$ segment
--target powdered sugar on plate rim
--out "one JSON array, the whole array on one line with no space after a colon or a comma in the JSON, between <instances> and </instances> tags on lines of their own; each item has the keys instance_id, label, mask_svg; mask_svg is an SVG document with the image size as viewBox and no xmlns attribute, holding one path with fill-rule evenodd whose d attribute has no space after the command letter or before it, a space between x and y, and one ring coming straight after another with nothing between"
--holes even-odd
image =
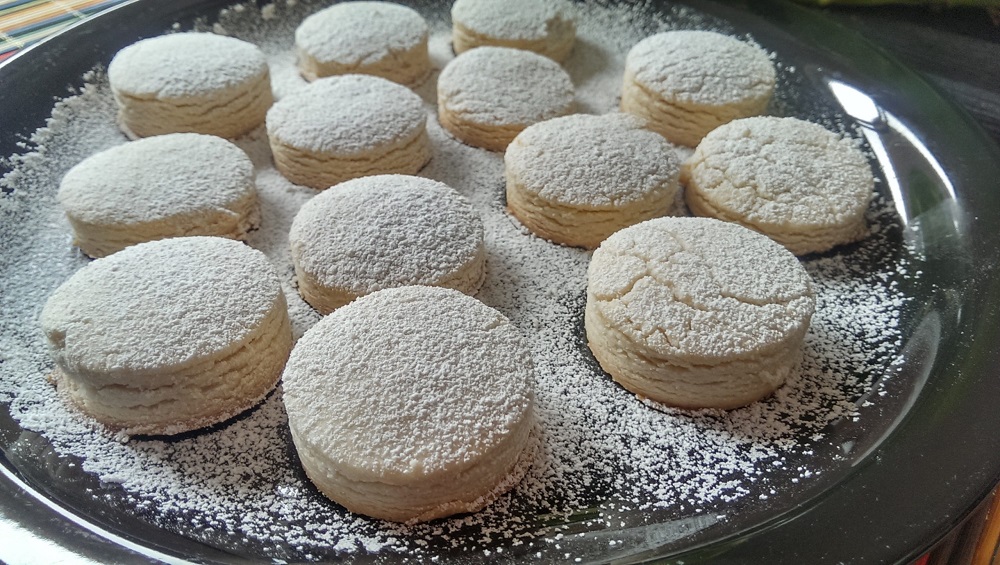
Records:
<instances>
[{"instance_id":1,"label":"powdered sugar on plate rim","mask_svg":"<svg viewBox=\"0 0 1000 565\"><path fill-rule=\"evenodd\" d=\"M888 203L878 198L868 213L873 232L865 242L804 260L817 288L817 306L802 372L766 401L733 412L679 410L643 405L601 373L586 347L582 319L587 253L537 240L503 211L501 157L460 144L442 131L433 117L433 77L418 90L426 104L435 158L420 174L450 184L468 198L484 218L488 256L487 283L477 297L504 313L527 337L536 360L538 409L542 424L539 455L524 482L483 512L408 528L349 515L319 495L306 480L291 451L279 390L249 414L207 431L169 440L136 438L125 444L64 407L44 378L51 367L35 317L50 292L87 260L69 246L69 230L53 198L61 173L93 152L125 141L114 124L115 108L104 75L95 71L82 92L59 103L49 124L34 135L32 151L14 158L2 184L13 191L0 200L0 262L3 266L1 398L27 439L11 445L7 457L28 466L42 441L55 478L100 485L89 494L93 503L184 537L250 557L278 560L309 560L370 553L426 559L450 555L535 556L553 559L597 559L639 551L641 544L671 548L729 534L737 523L771 517L826 488L875 430L865 429L866 402L877 404L906 393L904 384L893 381L903 345L901 322L909 302L899 281L917 276ZM649 31L671 28L731 29L681 7L659 15L637 8L584 4L578 22L579 45L565 66L575 81L579 110L598 114L615 108L625 52ZM263 209L262 227L249 240L278 266L298 336L319 318L295 292L285 236L296 209L315 192L290 184L272 169L265 135L259 130L238 141L256 162ZM261 45L267 55L278 97L304 84L294 70L291 44L295 23L319 6L295 3L230 9L221 15L215 29ZM802 83L778 53L779 84L775 109L785 115L814 109L800 99ZM432 27L431 56L438 70L451 58L445 7L422 8ZM832 111L812 118L835 130L850 130ZM857 435L856 444L839 441Z\"/></svg>"}]
</instances>

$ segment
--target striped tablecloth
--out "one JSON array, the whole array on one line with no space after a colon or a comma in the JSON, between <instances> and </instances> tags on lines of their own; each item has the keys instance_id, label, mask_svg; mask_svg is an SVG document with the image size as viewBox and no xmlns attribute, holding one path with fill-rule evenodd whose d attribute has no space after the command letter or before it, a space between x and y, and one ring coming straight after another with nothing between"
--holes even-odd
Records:
<instances>
[{"instance_id":1,"label":"striped tablecloth","mask_svg":"<svg viewBox=\"0 0 1000 565\"><path fill-rule=\"evenodd\" d=\"M121 3L125 0L15 0L11 1L0 1L0 60L6 59L20 49L40 40L50 34L104 9Z\"/></svg>"}]
</instances>

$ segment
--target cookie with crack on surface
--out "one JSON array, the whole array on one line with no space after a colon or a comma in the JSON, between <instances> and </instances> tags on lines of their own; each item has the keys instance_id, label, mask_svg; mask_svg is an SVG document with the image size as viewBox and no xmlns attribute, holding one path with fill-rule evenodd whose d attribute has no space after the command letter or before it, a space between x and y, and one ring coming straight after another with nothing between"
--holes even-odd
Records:
<instances>
[{"instance_id":1,"label":"cookie with crack on surface","mask_svg":"<svg viewBox=\"0 0 1000 565\"><path fill-rule=\"evenodd\" d=\"M74 244L91 257L103 257L134 244L171 237L204 235L243 239L258 225L260 216L253 163L243 150L227 140L213 136L190 133L179 133L151 137L117 146L87 158L68 171L61 183L57 197L66 214L74 233Z\"/></svg>"},{"instance_id":2,"label":"cookie with crack on surface","mask_svg":"<svg viewBox=\"0 0 1000 565\"><path fill-rule=\"evenodd\" d=\"M452 34L454 50L459 54L477 47L486 46L508 47L531 51L560 62L564 61L572 51L576 37L575 21L572 4L563 0L456 0L451 9L453 28Z\"/></svg>"},{"instance_id":3,"label":"cookie with crack on surface","mask_svg":"<svg viewBox=\"0 0 1000 565\"><path fill-rule=\"evenodd\" d=\"M408 88L379 77L353 74L320 79L284 97L268 111L266 120L268 137L276 168L291 182L318 189L324 189L350 179L379 174L412 174L417 172L432 158L431 147L426 128L427 116L420 98Z\"/></svg>"},{"instance_id":4,"label":"cookie with crack on surface","mask_svg":"<svg viewBox=\"0 0 1000 565\"><path fill-rule=\"evenodd\" d=\"M507 203L509 211L535 234L554 242L574 246L593 248L615 231L651 218L668 214L673 209L677 193L679 164L672 145L657 133L647 130L641 120L629 114L615 113L599 116L580 114L552 119L530 126L518 135L508 147L505 154L505 168Z\"/></svg>"},{"instance_id":5,"label":"cookie with crack on surface","mask_svg":"<svg viewBox=\"0 0 1000 565\"><path fill-rule=\"evenodd\" d=\"M338 3L306 18L295 31L295 41L298 54L298 66L303 76L310 81L329 76L347 74L364 74L378 76L406 86L415 86L426 78L430 70L430 61L428 53L428 27L422 16L410 8L389 2L360 1Z\"/></svg>"},{"instance_id":6,"label":"cookie with crack on surface","mask_svg":"<svg viewBox=\"0 0 1000 565\"><path fill-rule=\"evenodd\" d=\"M400 522L418 522L483 508L519 481L532 461L534 420L533 361L523 339L513 325L497 311L457 291L433 287L415 286L384 290L365 296L324 318L299 339L283 374L283 398L295 447L305 471L320 491L352 512Z\"/></svg>"},{"instance_id":7,"label":"cookie with crack on surface","mask_svg":"<svg viewBox=\"0 0 1000 565\"><path fill-rule=\"evenodd\" d=\"M710 133L683 165L681 176L687 204L693 213L738 223L768 236L798 255L825 251L842 244L862 239L868 233L865 215L874 192L874 178L870 165L853 140L837 135L816 124L793 118L758 117L734 121Z\"/></svg>"},{"instance_id":8,"label":"cookie with crack on surface","mask_svg":"<svg viewBox=\"0 0 1000 565\"><path fill-rule=\"evenodd\" d=\"M772 394L798 366L815 303L810 277L792 254L766 237L741 226L707 218L657 218L626 228L609 237L594 253L588 272L585 324L589 346L602 368L627 390L660 403L687 408L736 408Z\"/></svg>"},{"instance_id":9,"label":"cookie with crack on surface","mask_svg":"<svg viewBox=\"0 0 1000 565\"><path fill-rule=\"evenodd\" d=\"M499 47L479 47L460 55L446 65L438 80L438 118L442 126L458 139L466 144L495 151L503 151L516 135L532 124L571 113L574 106L574 88L569 75L556 63L550 59L528 51Z\"/></svg>"},{"instance_id":10,"label":"cookie with crack on surface","mask_svg":"<svg viewBox=\"0 0 1000 565\"><path fill-rule=\"evenodd\" d=\"M379 175L352 180L330 188L304 204L293 221L289 238L299 291L305 300L322 314L327 314L359 297L381 289L411 285L425 285L452 288L471 295L476 293L484 281L486 256L482 221L469 202L452 188L438 181L406 175Z\"/></svg>"},{"instance_id":11,"label":"cookie with crack on surface","mask_svg":"<svg viewBox=\"0 0 1000 565\"><path fill-rule=\"evenodd\" d=\"M209 33L179 33L145 39L123 49L116 54L108 68L109 82L119 109L119 124L131 139L176 132L194 132L229 138L237 137L255 128L264 121L266 112L273 102L268 65L262 52L255 45L236 39Z\"/></svg>"},{"instance_id":12,"label":"cookie with crack on surface","mask_svg":"<svg viewBox=\"0 0 1000 565\"><path fill-rule=\"evenodd\" d=\"M276 384L293 343L286 303L276 272L264 254L234 240L213 237L181 237L139 244L85 266L57 289L48 300L39 318L56 364L57 388L85 413L109 427L127 434L175 434L219 423L257 404Z\"/></svg>"},{"instance_id":13,"label":"cookie with crack on surface","mask_svg":"<svg viewBox=\"0 0 1000 565\"><path fill-rule=\"evenodd\" d=\"M627 55L620 109L640 116L649 122L651 128L676 144L693 147L713 129L734 119L764 114L775 88L776 74L768 54L759 48L726 35L707 31L669 31L650 36L636 44Z\"/></svg>"}]
</instances>

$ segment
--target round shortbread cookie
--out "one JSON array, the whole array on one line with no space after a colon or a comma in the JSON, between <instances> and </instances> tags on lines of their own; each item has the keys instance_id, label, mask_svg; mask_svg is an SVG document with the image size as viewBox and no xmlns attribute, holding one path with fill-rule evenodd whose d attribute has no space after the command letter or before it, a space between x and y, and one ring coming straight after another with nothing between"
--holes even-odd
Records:
<instances>
[{"instance_id":1,"label":"round shortbread cookie","mask_svg":"<svg viewBox=\"0 0 1000 565\"><path fill-rule=\"evenodd\" d=\"M530 352L517 330L502 314L474 299L450 289L416 286L384 290L361 298L320 321L299 340L283 373L284 400L292 438L307 475L322 493L353 512L394 521L414 523L458 513L479 511L518 482L528 468L534 452L531 434L535 426L532 363Z\"/></svg>"},{"instance_id":2,"label":"round shortbread cookie","mask_svg":"<svg viewBox=\"0 0 1000 565\"><path fill-rule=\"evenodd\" d=\"M767 52L731 37L709 31L670 31L647 37L632 48L627 56L620 109L640 116L649 122L649 127L676 144L694 147L711 130L734 119L759 115L765 112L775 87L776 74Z\"/></svg>"},{"instance_id":3,"label":"round shortbread cookie","mask_svg":"<svg viewBox=\"0 0 1000 565\"><path fill-rule=\"evenodd\" d=\"M295 41L298 54L298 66L303 76L310 81L323 77L347 74L362 74L378 76L406 86L415 86L426 78L430 70L430 61L428 53L428 25L417 12L407 7L389 2L358 1L340 3L320 11L306 18L296 30Z\"/></svg>"},{"instance_id":4,"label":"round shortbread cookie","mask_svg":"<svg viewBox=\"0 0 1000 565\"><path fill-rule=\"evenodd\" d=\"M413 285L425 285L451 288L471 295L478 291L484 280L486 256L482 221L468 202L452 188L440 182L419 177L396 175L379 175L345 182L319 194L304 205L294 219L289 236L293 261L300 293L307 302L324 315L361 296L386 288Z\"/></svg>"},{"instance_id":5,"label":"round shortbread cookie","mask_svg":"<svg viewBox=\"0 0 1000 565\"><path fill-rule=\"evenodd\" d=\"M255 45L236 39L208 33L179 33L142 40L118 52L108 66L108 79L120 109L119 122L124 132L132 138L179 132L193 132L232 138L248 132L263 122L266 113L273 101L268 67L263 54Z\"/></svg>"},{"instance_id":6,"label":"round shortbread cookie","mask_svg":"<svg viewBox=\"0 0 1000 565\"><path fill-rule=\"evenodd\" d=\"M588 272L585 324L589 346L602 368L626 389L657 402L687 408L735 408L763 398L778 388L798 365L815 303L810 277L793 254L762 235L738 225L707 218L656 218L614 233L594 253Z\"/></svg>"},{"instance_id":7,"label":"round shortbread cookie","mask_svg":"<svg viewBox=\"0 0 1000 565\"><path fill-rule=\"evenodd\" d=\"M507 209L535 234L557 243L593 249L611 234L627 226L669 213L674 206L677 193L679 164L672 145L661 136L644 128L643 121L631 115L618 113L599 116L579 114L552 119L530 126L518 135L508 147L505 154Z\"/></svg>"},{"instance_id":8,"label":"round shortbread cookie","mask_svg":"<svg viewBox=\"0 0 1000 565\"><path fill-rule=\"evenodd\" d=\"M41 323L56 364L55 380L59 389L86 414L125 434L174 434L219 423L257 404L276 384L293 343L285 299L276 272L264 254L234 240L212 237L185 237L138 244L83 267L53 293L41 313Z\"/></svg>"},{"instance_id":9,"label":"round shortbread cookie","mask_svg":"<svg viewBox=\"0 0 1000 565\"><path fill-rule=\"evenodd\" d=\"M838 245L858 240L868 235L865 215L874 190L874 178L870 165L853 140L839 136L816 124L793 118L759 117L736 120L709 133L682 167L682 181L686 187L686 203L693 213L738 223L767 235L797 255L826 251Z\"/></svg>"},{"instance_id":10,"label":"round shortbread cookie","mask_svg":"<svg viewBox=\"0 0 1000 565\"><path fill-rule=\"evenodd\" d=\"M219 137L192 133L179 133L147 138L117 146L90 157L75 166L64 176L57 196L74 231L74 243L90 257L103 257L133 244L171 237L205 235L242 239L259 224L259 208L254 179L254 166L250 159L239 147Z\"/></svg>"},{"instance_id":11,"label":"round shortbread cookie","mask_svg":"<svg viewBox=\"0 0 1000 565\"><path fill-rule=\"evenodd\" d=\"M437 86L440 124L465 144L502 152L516 135L532 124L570 113L574 104L574 89L570 77L557 63L543 56L524 50L499 47L480 47L460 55L446 65L439 78Z\"/></svg>"},{"instance_id":12,"label":"round shortbread cookie","mask_svg":"<svg viewBox=\"0 0 1000 565\"><path fill-rule=\"evenodd\" d=\"M347 180L365 176L390 173L413 174L420 170L431 158L431 147L426 128L427 115L420 98L408 88L381 78L367 75L345 75L320 79L284 97L269 110L266 121L270 144L276 167L287 179L297 184L323 189Z\"/></svg>"},{"instance_id":13,"label":"round shortbread cookie","mask_svg":"<svg viewBox=\"0 0 1000 565\"><path fill-rule=\"evenodd\" d=\"M515 48L532 51L561 63L568 57L574 45L576 34L572 5L563 0L456 0L451 9L453 24L453 49L458 54L477 47L492 46Z\"/></svg>"}]
</instances>

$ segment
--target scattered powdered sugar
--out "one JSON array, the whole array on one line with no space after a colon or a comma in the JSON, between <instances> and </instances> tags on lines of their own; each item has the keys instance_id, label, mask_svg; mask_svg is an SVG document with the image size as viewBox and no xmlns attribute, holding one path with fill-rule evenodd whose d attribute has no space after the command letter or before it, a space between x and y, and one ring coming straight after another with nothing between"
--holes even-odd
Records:
<instances>
[{"instance_id":1,"label":"scattered powdered sugar","mask_svg":"<svg viewBox=\"0 0 1000 565\"><path fill-rule=\"evenodd\" d=\"M438 94L442 111L459 116L464 121L485 125L524 125L566 114L573 105L573 85L569 76L559 64L548 58L532 52L512 48L485 46L468 51L455 58L442 71L438 80Z\"/></svg>"},{"instance_id":2,"label":"scattered powdered sugar","mask_svg":"<svg viewBox=\"0 0 1000 565\"><path fill-rule=\"evenodd\" d=\"M138 42L120 51L109 64L108 73L112 83L118 91L131 96L167 98L199 98L212 95L220 90L242 86L267 72L266 63L259 50L252 44L231 38L205 33L181 33L152 38Z\"/></svg>"},{"instance_id":3,"label":"scattered powdered sugar","mask_svg":"<svg viewBox=\"0 0 1000 565\"><path fill-rule=\"evenodd\" d=\"M292 451L280 389L248 414L216 427L166 441L138 438L124 443L64 406L44 377L53 368L36 316L49 294L88 261L70 245L70 230L55 200L55 189L66 170L100 149L123 143L107 78L95 73L81 93L57 104L51 121L32 137L30 152L10 159L0 206L0 337L0 398L15 421L6 457L53 492L69 492L91 519L108 524L145 524L246 558L295 561L368 553L427 560L447 555L486 559L611 560L659 547L678 548L719 538L774 517L827 488L848 470L856 453L879 438L887 425L861 403L884 404L910 391L896 378L908 301L900 283L914 276L890 204L878 198L870 208L871 235L864 241L803 261L814 280L817 308L806 341L803 368L772 396L742 409L686 411L644 404L612 382L591 358L582 329L588 252L554 245L531 235L504 211L502 156L458 144L432 119L427 123L435 157L420 174L446 183L465 195L484 219L488 278L477 298L502 312L524 335L535 365L540 444L533 466L515 489L481 512L408 527L350 515L320 495L307 480ZM627 50L647 34L672 27L729 29L678 6L657 17L641 7L581 4L575 54L566 62L581 110L603 113L615 109ZM237 141L256 163L263 221L248 243L265 252L279 270L297 337L320 318L296 295L286 233L296 212L316 192L286 182L270 165L266 136L260 129ZM219 27L261 46L270 64L276 92L282 97L303 85L294 68L292 40L296 24L316 6L301 2L270 5L264 20L253 6L225 12ZM786 113L811 112L816 102L791 88L811 89L784 65L775 104ZM431 55L438 66L447 61L447 19L438 8L422 8L432 25ZM847 130L834 112L820 106L817 113L832 130ZM432 112L434 79L419 90Z\"/></svg>"}]
</instances>

